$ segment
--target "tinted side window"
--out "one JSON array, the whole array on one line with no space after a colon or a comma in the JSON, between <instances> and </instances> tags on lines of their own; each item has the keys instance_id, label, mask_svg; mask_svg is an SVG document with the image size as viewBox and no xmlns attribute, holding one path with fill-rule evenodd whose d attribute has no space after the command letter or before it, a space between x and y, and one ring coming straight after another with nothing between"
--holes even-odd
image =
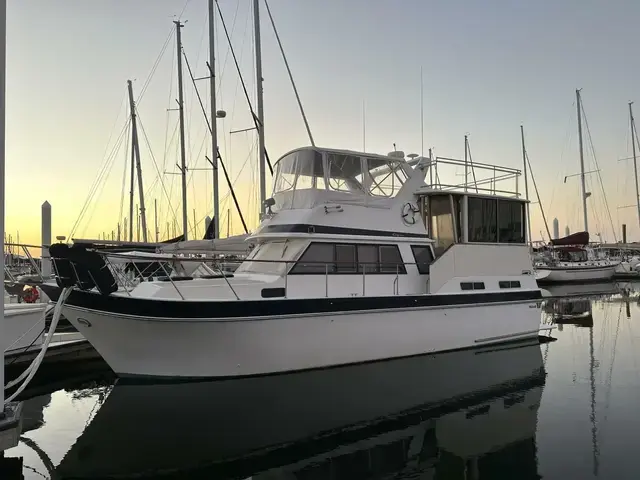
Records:
<instances>
[{"instance_id":1,"label":"tinted side window","mask_svg":"<svg viewBox=\"0 0 640 480\"><path fill-rule=\"evenodd\" d=\"M398 247L394 245L384 245L379 247L380 259L380 273L406 273L405 269Z\"/></svg>"},{"instance_id":2,"label":"tinted side window","mask_svg":"<svg viewBox=\"0 0 640 480\"><path fill-rule=\"evenodd\" d=\"M524 205L520 202L505 200L498 200L498 241L502 243L525 243L524 226Z\"/></svg>"},{"instance_id":3,"label":"tinted side window","mask_svg":"<svg viewBox=\"0 0 640 480\"><path fill-rule=\"evenodd\" d=\"M374 273L379 271L378 247L374 245L358 245L358 271L363 273L363 268L365 272Z\"/></svg>"},{"instance_id":4,"label":"tinted side window","mask_svg":"<svg viewBox=\"0 0 640 480\"><path fill-rule=\"evenodd\" d=\"M336 271L340 273L356 273L356 250L355 245L345 244L337 244L335 247Z\"/></svg>"},{"instance_id":5,"label":"tinted side window","mask_svg":"<svg viewBox=\"0 0 640 480\"><path fill-rule=\"evenodd\" d=\"M429 246L424 246L412 246L411 247L419 273L422 274L429 274L429 269L430 265L433 261L433 255Z\"/></svg>"},{"instance_id":6,"label":"tinted side window","mask_svg":"<svg viewBox=\"0 0 640 480\"><path fill-rule=\"evenodd\" d=\"M491 199L468 197L468 234L469 242L474 242L497 243L497 200Z\"/></svg>"},{"instance_id":7,"label":"tinted side window","mask_svg":"<svg viewBox=\"0 0 640 480\"><path fill-rule=\"evenodd\" d=\"M328 270L329 274L335 272L336 266L334 262L334 245L325 243L312 243L304 253L291 271L291 273L324 273Z\"/></svg>"}]
</instances>

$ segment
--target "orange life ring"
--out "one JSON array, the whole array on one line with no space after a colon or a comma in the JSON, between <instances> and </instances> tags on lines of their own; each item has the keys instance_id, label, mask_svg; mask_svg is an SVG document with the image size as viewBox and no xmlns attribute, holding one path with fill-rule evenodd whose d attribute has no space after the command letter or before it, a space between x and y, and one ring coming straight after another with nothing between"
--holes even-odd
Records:
<instances>
[{"instance_id":1,"label":"orange life ring","mask_svg":"<svg viewBox=\"0 0 640 480\"><path fill-rule=\"evenodd\" d=\"M29 288L23 293L23 298L25 302L30 303L34 303L38 300L39 296L39 292L37 288L38 287L33 286Z\"/></svg>"}]
</instances>

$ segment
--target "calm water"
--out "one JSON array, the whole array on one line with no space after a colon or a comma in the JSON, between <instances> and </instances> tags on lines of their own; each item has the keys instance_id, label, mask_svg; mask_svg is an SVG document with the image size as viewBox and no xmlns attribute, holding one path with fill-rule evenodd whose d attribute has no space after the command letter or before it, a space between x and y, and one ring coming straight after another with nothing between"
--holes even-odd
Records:
<instances>
[{"instance_id":1,"label":"calm water","mask_svg":"<svg viewBox=\"0 0 640 480\"><path fill-rule=\"evenodd\" d=\"M54 478L250 478L263 480L368 479L557 479L575 478L638 479L634 460L640 446L640 305L640 293L613 294L613 286L590 286L604 295L547 301L542 306L543 320L559 322L550 335L558 340L541 344L520 344L498 349L416 358L325 371L257 379L177 385L113 384L108 374L70 373L76 386L40 387L58 391L26 401L25 433L19 446L6 452L5 457L23 457L23 477L29 479ZM567 294L572 292L562 288L552 293Z\"/></svg>"}]
</instances>

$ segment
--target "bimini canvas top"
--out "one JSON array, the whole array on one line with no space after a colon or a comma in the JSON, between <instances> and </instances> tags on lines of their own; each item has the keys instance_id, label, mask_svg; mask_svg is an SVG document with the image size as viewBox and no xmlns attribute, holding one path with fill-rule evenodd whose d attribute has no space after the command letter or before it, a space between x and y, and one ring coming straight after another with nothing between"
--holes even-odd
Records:
<instances>
[{"instance_id":1,"label":"bimini canvas top","mask_svg":"<svg viewBox=\"0 0 640 480\"><path fill-rule=\"evenodd\" d=\"M583 245L587 245L589 242L589 233L585 231L581 232L577 232L568 236L557 239L551 239L551 244L555 246Z\"/></svg>"}]
</instances>

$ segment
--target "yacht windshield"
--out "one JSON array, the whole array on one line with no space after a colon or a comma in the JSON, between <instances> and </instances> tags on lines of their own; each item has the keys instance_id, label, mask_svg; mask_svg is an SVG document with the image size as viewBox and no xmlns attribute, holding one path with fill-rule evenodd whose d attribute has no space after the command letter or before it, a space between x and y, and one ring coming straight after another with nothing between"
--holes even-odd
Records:
<instances>
[{"instance_id":1,"label":"yacht windshield","mask_svg":"<svg viewBox=\"0 0 640 480\"><path fill-rule=\"evenodd\" d=\"M289 154L278 161L274 177L274 194L299 189L312 188L325 189L324 171L323 166L322 154L314 150L300 150Z\"/></svg>"},{"instance_id":2,"label":"yacht windshield","mask_svg":"<svg viewBox=\"0 0 640 480\"><path fill-rule=\"evenodd\" d=\"M299 253L305 242L284 240L286 241L269 242L261 244L254 249L243 263L236 269L236 273L254 273L280 275L284 274L287 263L291 266L295 256Z\"/></svg>"}]
</instances>

